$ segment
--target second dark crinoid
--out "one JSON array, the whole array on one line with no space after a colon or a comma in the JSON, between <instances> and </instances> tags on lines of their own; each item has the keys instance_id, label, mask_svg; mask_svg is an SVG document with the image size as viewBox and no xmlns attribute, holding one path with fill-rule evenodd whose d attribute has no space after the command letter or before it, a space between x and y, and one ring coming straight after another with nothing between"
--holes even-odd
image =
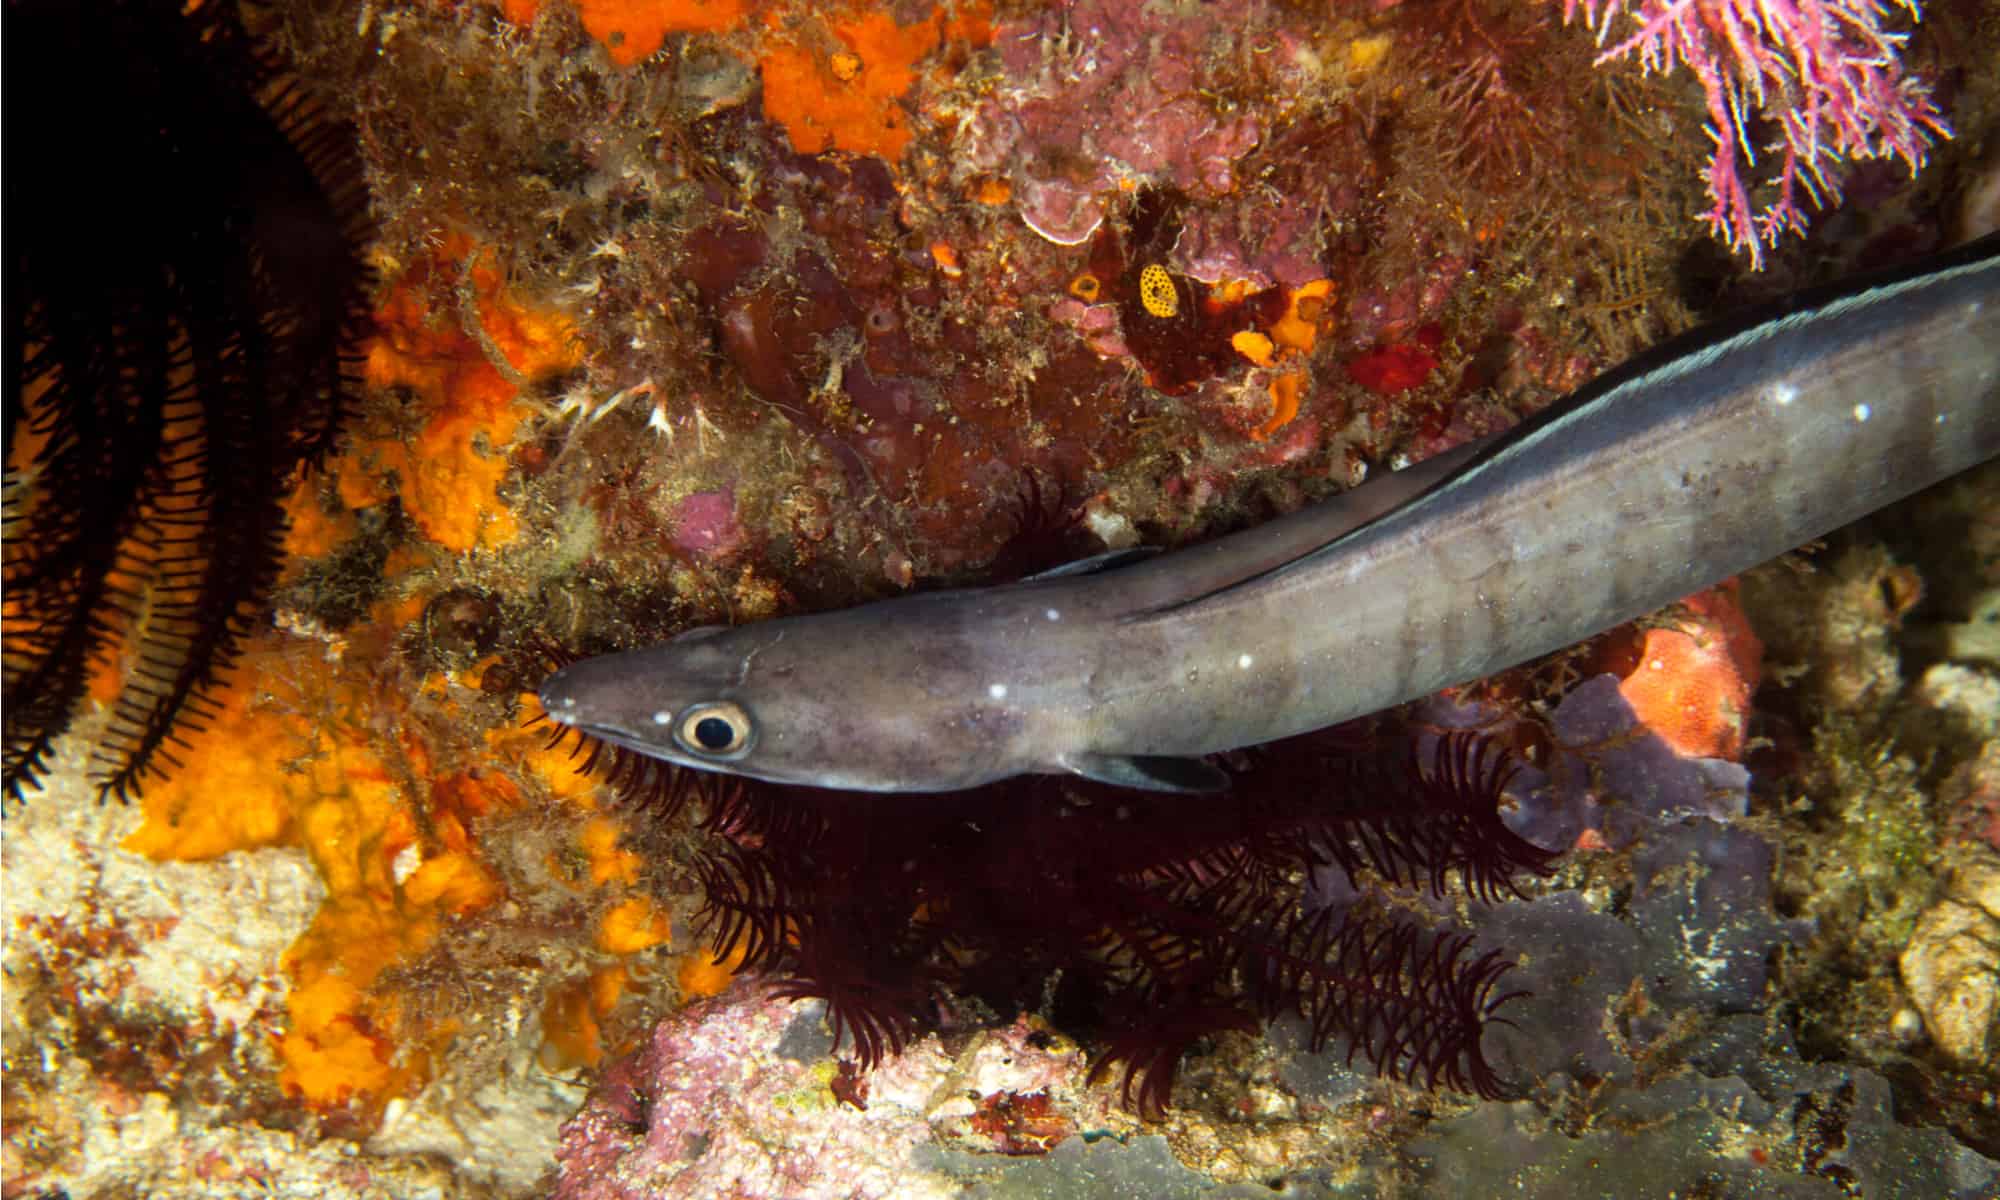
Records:
<instances>
[{"instance_id":1,"label":"second dark crinoid","mask_svg":"<svg viewBox=\"0 0 2000 1200\"><path fill-rule=\"evenodd\" d=\"M1205 1038L1297 1014L1315 1051L1331 1044L1395 1077L1494 1096L1503 1086L1481 1051L1481 1034L1507 999L1504 957L1474 951L1470 935L1409 920L1368 901L1338 907L1308 895L1308 879L1327 869L1409 891L1439 893L1454 885L1485 901L1510 894L1519 874L1544 871L1554 856L1513 834L1497 811L1516 764L1501 743L1478 733L1402 734L1358 743L1337 729L1258 749L1225 800L1128 792L1060 777L1025 777L950 796L843 793L681 772L671 812L694 780L706 788L703 932L722 958L741 951L745 968L771 973L783 995L824 998L836 1037L866 1068L904 1047L950 994L1003 1014L1042 1008L1062 1027L1098 1044L1097 1073L1117 1072L1126 1103L1151 1114L1166 1107L1181 1056ZM657 800L657 779L621 770Z\"/></svg>"}]
</instances>

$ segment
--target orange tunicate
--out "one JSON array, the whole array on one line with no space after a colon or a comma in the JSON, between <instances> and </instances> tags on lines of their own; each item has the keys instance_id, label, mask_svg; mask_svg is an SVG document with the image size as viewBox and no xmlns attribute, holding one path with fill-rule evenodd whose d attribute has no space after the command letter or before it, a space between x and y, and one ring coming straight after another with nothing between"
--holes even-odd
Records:
<instances>
[{"instance_id":1,"label":"orange tunicate","mask_svg":"<svg viewBox=\"0 0 2000 1200\"><path fill-rule=\"evenodd\" d=\"M1274 360L1274 344L1269 337L1254 330L1242 330L1231 336L1232 347L1245 358L1259 366L1270 366Z\"/></svg>"},{"instance_id":2,"label":"orange tunicate","mask_svg":"<svg viewBox=\"0 0 2000 1200\"><path fill-rule=\"evenodd\" d=\"M1751 699L1761 672L1762 647L1737 602L1734 580L1682 601L1690 616L1672 626L1646 629L1638 665L1620 685L1620 692L1644 726L1685 756L1739 759L1742 753Z\"/></svg>"},{"instance_id":3,"label":"orange tunicate","mask_svg":"<svg viewBox=\"0 0 2000 1200\"><path fill-rule=\"evenodd\" d=\"M1320 323L1329 309L1332 286L1331 280L1319 279L1304 283L1289 293L1286 312L1269 326L1268 332L1275 344L1300 353L1310 352L1316 343Z\"/></svg>"},{"instance_id":4,"label":"orange tunicate","mask_svg":"<svg viewBox=\"0 0 2000 1200\"><path fill-rule=\"evenodd\" d=\"M1234 334L1231 345L1244 357L1261 366L1297 361L1312 350L1328 310L1332 287L1331 280L1321 279L1308 282L1285 293L1286 309L1260 333L1251 329ZM1251 439L1262 443L1295 418L1299 410L1306 380L1303 371L1291 367L1272 379L1268 387L1272 402L1271 415L1250 433Z\"/></svg>"},{"instance_id":5,"label":"orange tunicate","mask_svg":"<svg viewBox=\"0 0 2000 1200\"><path fill-rule=\"evenodd\" d=\"M393 1044L373 1031L374 1021L358 1019L367 1002L360 989L338 975L322 974L294 985L288 999L289 1030L279 1040L279 1055L284 1064L279 1080L286 1091L324 1108L342 1107L358 1101L398 1094L407 1088L413 1076L409 1068L396 1063Z\"/></svg>"},{"instance_id":6,"label":"orange tunicate","mask_svg":"<svg viewBox=\"0 0 2000 1200\"><path fill-rule=\"evenodd\" d=\"M1298 412L1304 384L1304 373L1299 371L1288 371L1274 376L1268 388L1273 402L1271 415L1249 434L1252 439L1260 442L1268 440L1271 435L1294 419Z\"/></svg>"}]
</instances>

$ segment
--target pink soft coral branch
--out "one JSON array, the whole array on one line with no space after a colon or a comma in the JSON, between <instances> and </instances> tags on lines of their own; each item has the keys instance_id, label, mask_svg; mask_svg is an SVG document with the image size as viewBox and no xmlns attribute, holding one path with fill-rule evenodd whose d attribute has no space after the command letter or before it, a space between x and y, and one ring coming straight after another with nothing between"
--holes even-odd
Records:
<instances>
[{"instance_id":1,"label":"pink soft coral branch","mask_svg":"<svg viewBox=\"0 0 2000 1200\"><path fill-rule=\"evenodd\" d=\"M1636 58L1643 70L1666 72L1684 64L1704 87L1714 151L1705 176L1712 205L1703 218L1715 234L1749 255L1753 269L1762 266L1763 249L1787 232L1804 232L1808 213L1839 198L1838 163L1863 158L1900 158L1914 175L1923 165L1932 136L1952 136L1924 83L1904 71L1898 55L1907 34L1889 32L1882 26L1892 7L1881 0L1563 0L1566 23L1581 10L1603 48L1616 18L1627 13L1639 27L1599 53L1597 63ZM1744 173L1757 162L1747 123L1758 110L1773 116L1783 133L1773 146L1782 156L1775 178L1776 197L1757 210ZM1896 0L1896 4L1919 18L1918 0Z\"/></svg>"}]
</instances>

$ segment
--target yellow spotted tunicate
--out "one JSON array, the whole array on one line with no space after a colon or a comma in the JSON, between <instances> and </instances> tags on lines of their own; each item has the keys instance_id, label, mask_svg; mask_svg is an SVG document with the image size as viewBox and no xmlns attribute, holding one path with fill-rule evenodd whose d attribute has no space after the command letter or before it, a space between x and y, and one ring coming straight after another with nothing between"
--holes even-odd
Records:
<instances>
[{"instance_id":1,"label":"yellow spotted tunicate","mask_svg":"<svg viewBox=\"0 0 2000 1200\"><path fill-rule=\"evenodd\" d=\"M1164 267L1157 264L1149 264L1141 272L1139 282L1140 298L1143 306L1148 313L1157 318L1171 318L1177 314L1179 303L1178 293L1171 277Z\"/></svg>"}]
</instances>

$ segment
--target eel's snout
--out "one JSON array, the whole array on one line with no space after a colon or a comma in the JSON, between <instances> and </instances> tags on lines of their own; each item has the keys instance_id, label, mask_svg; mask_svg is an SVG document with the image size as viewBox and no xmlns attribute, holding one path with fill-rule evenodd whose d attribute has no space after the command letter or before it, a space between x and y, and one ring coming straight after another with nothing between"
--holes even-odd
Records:
<instances>
[{"instance_id":1,"label":"eel's snout","mask_svg":"<svg viewBox=\"0 0 2000 1200\"><path fill-rule=\"evenodd\" d=\"M677 706L656 684L655 656L644 650L586 658L565 664L543 679L536 692L546 717L561 725L576 727L600 736L609 733L644 738L653 728L664 725Z\"/></svg>"},{"instance_id":2,"label":"eel's snout","mask_svg":"<svg viewBox=\"0 0 2000 1200\"><path fill-rule=\"evenodd\" d=\"M542 681L537 691L539 701L546 716L551 720L560 724L569 725L579 723L579 716L573 667L566 666L558 669Z\"/></svg>"}]
</instances>

